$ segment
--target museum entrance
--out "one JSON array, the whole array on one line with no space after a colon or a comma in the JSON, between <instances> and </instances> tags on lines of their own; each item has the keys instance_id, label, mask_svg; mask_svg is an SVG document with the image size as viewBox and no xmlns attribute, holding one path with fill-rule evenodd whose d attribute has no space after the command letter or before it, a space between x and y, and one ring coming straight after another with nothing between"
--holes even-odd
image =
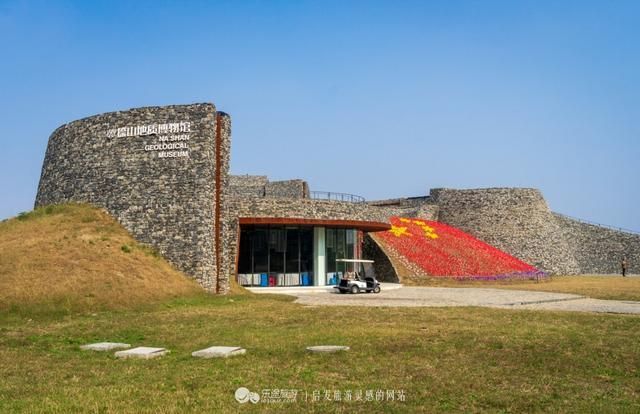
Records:
<instances>
[{"instance_id":1,"label":"museum entrance","mask_svg":"<svg viewBox=\"0 0 640 414\"><path fill-rule=\"evenodd\" d=\"M336 259L352 259L360 256L359 231L352 229L316 227L312 226L262 225L241 225L238 256L237 279L240 285L250 287L321 286L338 284L344 270L344 263L336 263Z\"/></svg>"}]
</instances>

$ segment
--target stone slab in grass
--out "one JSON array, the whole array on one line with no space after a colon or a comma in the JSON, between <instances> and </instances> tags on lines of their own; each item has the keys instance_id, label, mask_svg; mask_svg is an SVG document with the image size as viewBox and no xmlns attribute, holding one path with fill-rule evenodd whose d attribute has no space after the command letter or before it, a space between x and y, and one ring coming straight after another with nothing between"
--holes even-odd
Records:
<instances>
[{"instance_id":1,"label":"stone slab in grass","mask_svg":"<svg viewBox=\"0 0 640 414\"><path fill-rule=\"evenodd\" d=\"M121 343L107 342L99 342L101 343L96 343L84 345L80 346L80 349L84 350L103 351L108 351L116 349L124 349L132 347L130 344Z\"/></svg>"},{"instance_id":2,"label":"stone slab in grass","mask_svg":"<svg viewBox=\"0 0 640 414\"><path fill-rule=\"evenodd\" d=\"M329 345L321 345L317 346L311 346L306 348L308 351L316 353L332 353L349 350L350 348L349 346Z\"/></svg>"},{"instance_id":3,"label":"stone slab in grass","mask_svg":"<svg viewBox=\"0 0 640 414\"><path fill-rule=\"evenodd\" d=\"M115 355L118 358L128 358L149 359L156 358L164 355L170 352L164 348L146 347L137 347L132 349L121 351L116 352Z\"/></svg>"},{"instance_id":4,"label":"stone slab in grass","mask_svg":"<svg viewBox=\"0 0 640 414\"><path fill-rule=\"evenodd\" d=\"M213 346L208 348L193 352L192 355L193 357L204 358L225 358L233 356L245 354L246 350L240 347L220 346Z\"/></svg>"}]
</instances>

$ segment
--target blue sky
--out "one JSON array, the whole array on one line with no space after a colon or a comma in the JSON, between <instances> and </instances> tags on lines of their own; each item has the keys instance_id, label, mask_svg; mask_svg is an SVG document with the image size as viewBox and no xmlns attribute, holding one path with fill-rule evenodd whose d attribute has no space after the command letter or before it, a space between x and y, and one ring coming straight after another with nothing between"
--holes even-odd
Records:
<instances>
[{"instance_id":1,"label":"blue sky","mask_svg":"<svg viewBox=\"0 0 640 414\"><path fill-rule=\"evenodd\" d=\"M0 219L32 208L48 136L57 126L83 116L140 106L208 102L231 114L233 121L232 173L267 174L273 179L306 178L313 189L354 193L373 199L422 195L435 187L463 188L513 186L540 188L553 210L585 219L640 231L640 167L640 1L399 1L223 1L215 2L0 1L0 188Z\"/></svg>"}]
</instances>

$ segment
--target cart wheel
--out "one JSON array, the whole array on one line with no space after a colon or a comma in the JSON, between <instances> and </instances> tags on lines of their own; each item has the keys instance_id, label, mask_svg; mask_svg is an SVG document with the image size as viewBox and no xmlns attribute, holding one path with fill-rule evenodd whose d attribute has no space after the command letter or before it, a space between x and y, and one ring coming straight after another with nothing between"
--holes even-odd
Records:
<instances>
[{"instance_id":1,"label":"cart wheel","mask_svg":"<svg viewBox=\"0 0 640 414\"><path fill-rule=\"evenodd\" d=\"M375 289L374 287L373 292L377 294L378 292L379 294L381 290L380 286L375 286Z\"/></svg>"},{"instance_id":2,"label":"cart wheel","mask_svg":"<svg viewBox=\"0 0 640 414\"><path fill-rule=\"evenodd\" d=\"M356 285L352 285L351 290L350 288L350 292L353 294L355 294L359 293L359 287Z\"/></svg>"}]
</instances>

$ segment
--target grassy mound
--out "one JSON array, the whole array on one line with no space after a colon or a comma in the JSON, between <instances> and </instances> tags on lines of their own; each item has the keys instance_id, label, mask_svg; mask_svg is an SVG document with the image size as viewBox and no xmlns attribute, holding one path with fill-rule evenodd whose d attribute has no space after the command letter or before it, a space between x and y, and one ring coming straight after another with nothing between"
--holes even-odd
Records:
<instances>
[{"instance_id":1,"label":"grassy mound","mask_svg":"<svg viewBox=\"0 0 640 414\"><path fill-rule=\"evenodd\" d=\"M0 310L28 311L40 313L123 309L143 306L177 297L204 295L203 291L196 283L174 268L149 248L138 243L112 218L106 212L90 206L69 204L41 208L0 223Z\"/></svg>"}]
</instances>

